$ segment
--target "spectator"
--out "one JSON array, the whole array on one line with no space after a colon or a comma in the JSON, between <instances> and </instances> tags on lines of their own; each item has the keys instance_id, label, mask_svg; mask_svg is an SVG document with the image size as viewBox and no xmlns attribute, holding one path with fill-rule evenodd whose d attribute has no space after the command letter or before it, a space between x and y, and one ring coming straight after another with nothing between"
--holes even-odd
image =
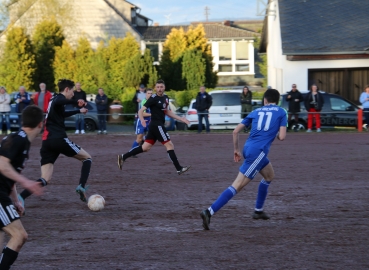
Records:
<instances>
[{"instance_id":1,"label":"spectator","mask_svg":"<svg viewBox=\"0 0 369 270\"><path fill-rule=\"evenodd\" d=\"M10 103L10 98L9 94L6 93L6 91L5 87L1 86L0 89L0 113L1 117L0 119L1 123L0 130L0 135L2 134L2 130L4 119L5 119L7 131L7 135L11 133L10 126L9 114L11 110Z\"/></svg>"},{"instance_id":2,"label":"spectator","mask_svg":"<svg viewBox=\"0 0 369 270\"><path fill-rule=\"evenodd\" d=\"M248 86L244 86L242 94L240 96L240 100L242 108L241 111L242 112L241 117L244 118L248 115L248 113L252 111L252 93L249 89Z\"/></svg>"},{"instance_id":3,"label":"spectator","mask_svg":"<svg viewBox=\"0 0 369 270\"><path fill-rule=\"evenodd\" d=\"M310 91L305 99L305 107L308 112L308 128L307 132L312 132L313 120L315 117L315 121L317 132L321 132L320 113L316 113L321 111L324 104L324 99L322 95L319 91L317 85L313 84L310 88Z\"/></svg>"},{"instance_id":4,"label":"spectator","mask_svg":"<svg viewBox=\"0 0 369 270\"><path fill-rule=\"evenodd\" d=\"M292 84L292 90L289 92L287 92L287 96L286 100L287 100L289 104L288 109L288 123L290 123L292 119L293 116L294 118L294 124L291 126L294 126L294 131L297 132L298 130L298 121L300 109L300 102L304 100L302 95L297 88L296 84Z\"/></svg>"},{"instance_id":5,"label":"spectator","mask_svg":"<svg viewBox=\"0 0 369 270\"><path fill-rule=\"evenodd\" d=\"M82 113L80 114L76 114L76 121L75 125L76 129L75 134L80 134L78 133L85 134L84 127L85 123L84 118L84 114ZM81 100L85 100L83 101L87 102L86 93L81 89L81 85L78 81L75 86L76 89L75 89L73 98L72 99L76 101ZM84 107L85 106L81 106L77 105L76 109L80 109Z\"/></svg>"},{"instance_id":6,"label":"spectator","mask_svg":"<svg viewBox=\"0 0 369 270\"><path fill-rule=\"evenodd\" d=\"M106 95L104 93L103 88L99 88L98 91L98 95L97 93L95 101L97 108L99 124L99 129L98 134L107 134L106 127L106 117L108 105L108 99Z\"/></svg>"},{"instance_id":7,"label":"spectator","mask_svg":"<svg viewBox=\"0 0 369 270\"><path fill-rule=\"evenodd\" d=\"M140 108L140 104L142 100L144 100L146 96L145 91L146 93L146 89L144 84L141 84L139 88L139 90L137 90L132 100L136 107L136 113L138 112Z\"/></svg>"},{"instance_id":8,"label":"spectator","mask_svg":"<svg viewBox=\"0 0 369 270\"><path fill-rule=\"evenodd\" d=\"M205 87L201 85L200 90L196 98L196 107L198 115L198 133L202 133L202 118L205 118L206 128L206 132L208 133L210 132L209 121L209 110L212 104L212 97L205 91Z\"/></svg>"},{"instance_id":9,"label":"spectator","mask_svg":"<svg viewBox=\"0 0 369 270\"><path fill-rule=\"evenodd\" d=\"M40 86L40 92L35 93L33 96L33 101L35 105L42 109L44 113L46 113L48 108L49 103L53 95L52 95L50 91L46 90L46 84L44 83L40 83L39 88Z\"/></svg>"},{"instance_id":10,"label":"spectator","mask_svg":"<svg viewBox=\"0 0 369 270\"><path fill-rule=\"evenodd\" d=\"M366 85L365 90L360 96L360 102L362 105L364 113L365 119L365 123L363 126L365 130L368 130L369 126L369 85Z\"/></svg>"},{"instance_id":11,"label":"spectator","mask_svg":"<svg viewBox=\"0 0 369 270\"><path fill-rule=\"evenodd\" d=\"M20 86L19 89L19 93L15 96L16 108L16 113L18 114L19 124L19 130L21 130L22 124L22 113L25 108L29 105L31 101L31 97L30 96L26 91L25 87L24 86Z\"/></svg>"}]
</instances>

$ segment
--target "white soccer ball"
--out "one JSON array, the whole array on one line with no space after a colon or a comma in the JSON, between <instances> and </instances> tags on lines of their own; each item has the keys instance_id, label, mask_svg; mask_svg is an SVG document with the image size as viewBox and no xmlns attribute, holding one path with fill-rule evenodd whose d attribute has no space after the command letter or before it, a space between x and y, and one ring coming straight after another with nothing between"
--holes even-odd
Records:
<instances>
[{"instance_id":1,"label":"white soccer ball","mask_svg":"<svg viewBox=\"0 0 369 270\"><path fill-rule=\"evenodd\" d=\"M104 208L105 204L105 202L104 198L100 195L96 194L92 195L91 195L88 200L88 206L90 210L95 211L100 211Z\"/></svg>"}]
</instances>

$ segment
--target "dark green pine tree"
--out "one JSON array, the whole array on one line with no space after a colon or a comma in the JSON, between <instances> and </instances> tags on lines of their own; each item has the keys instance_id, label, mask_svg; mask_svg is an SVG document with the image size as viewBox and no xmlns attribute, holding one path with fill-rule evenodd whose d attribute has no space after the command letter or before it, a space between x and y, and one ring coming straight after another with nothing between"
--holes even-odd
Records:
<instances>
[{"instance_id":1,"label":"dark green pine tree","mask_svg":"<svg viewBox=\"0 0 369 270\"><path fill-rule=\"evenodd\" d=\"M193 50L188 50L184 53L183 57L182 66L182 77L186 80L187 84L187 88L188 90L193 89L197 89L205 83L205 71L206 69L205 60L201 51L196 49L191 49Z\"/></svg>"},{"instance_id":2,"label":"dark green pine tree","mask_svg":"<svg viewBox=\"0 0 369 270\"><path fill-rule=\"evenodd\" d=\"M32 40L34 48L35 56L36 63L37 67L34 79L34 89L39 90L39 84L42 82L46 83L47 89L51 91L55 91L55 79L53 67L55 56L56 47L61 47L64 39L65 39L62 31L62 27L58 24L54 17L53 19L43 21L36 25Z\"/></svg>"}]
</instances>

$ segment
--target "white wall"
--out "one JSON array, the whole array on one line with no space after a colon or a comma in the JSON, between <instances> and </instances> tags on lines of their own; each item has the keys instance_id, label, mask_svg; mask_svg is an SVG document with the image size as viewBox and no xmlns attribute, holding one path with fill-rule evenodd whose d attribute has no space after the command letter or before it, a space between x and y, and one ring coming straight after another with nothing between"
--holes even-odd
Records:
<instances>
[{"instance_id":1,"label":"white wall","mask_svg":"<svg viewBox=\"0 0 369 270\"><path fill-rule=\"evenodd\" d=\"M323 69L346 68L352 68L369 67L369 59L359 59L337 60L289 61L286 59L287 55L282 55L282 47L280 25L278 9L278 1L272 1L272 8L276 10L276 16L268 16L268 44L267 48L268 64L268 85L279 90L282 93L289 91L292 84L296 84L299 90L308 90L308 69Z\"/></svg>"}]
</instances>

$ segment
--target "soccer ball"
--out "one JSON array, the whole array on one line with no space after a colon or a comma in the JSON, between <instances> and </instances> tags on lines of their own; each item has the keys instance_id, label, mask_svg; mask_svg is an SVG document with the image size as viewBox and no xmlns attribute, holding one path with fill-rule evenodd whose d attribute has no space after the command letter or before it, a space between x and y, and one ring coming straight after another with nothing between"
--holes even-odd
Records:
<instances>
[{"instance_id":1,"label":"soccer ball","mask_svg":"<svg viewBox=\"0 0 369 270\"><path fill-rule=\"evenodd\" d=\"M100 211L104 208L105 204L105 202L104 198L100 195L96 194L92 195L91 195L88 200L88 206L90 210L95 211Z\"/></svg>"}]
</instances>

